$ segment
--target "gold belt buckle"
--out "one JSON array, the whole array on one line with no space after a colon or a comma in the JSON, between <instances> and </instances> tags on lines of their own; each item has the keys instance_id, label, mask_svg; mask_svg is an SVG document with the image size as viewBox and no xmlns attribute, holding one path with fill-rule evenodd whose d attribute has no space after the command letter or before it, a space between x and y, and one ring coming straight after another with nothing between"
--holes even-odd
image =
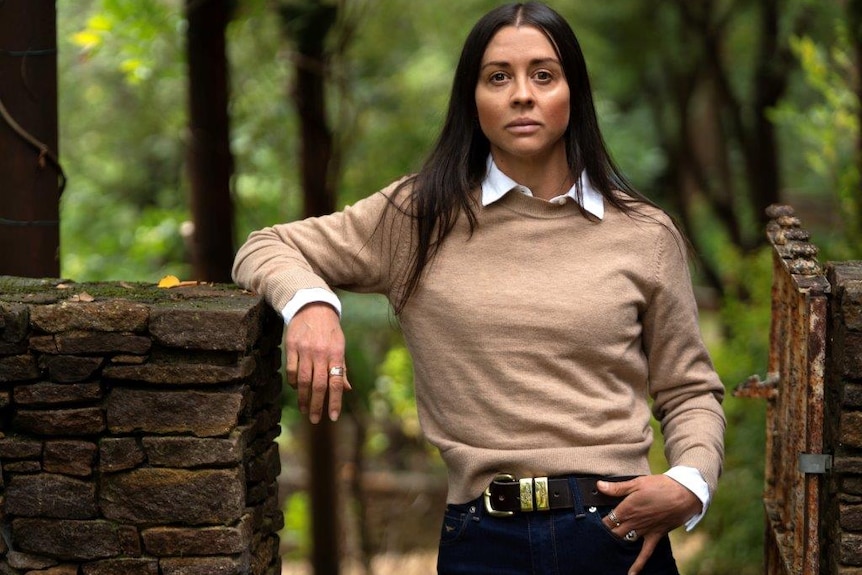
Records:
<instances>
[{"instance_id":1,"label":"gold belt buckle","mask_svg":"<svg viewBox=\"0 0 862 575\"><path fill-rule=\"evenodd\" d=\"M549 492L548 477L536 477L533 481L535 489L535 508L540 511L545 511L550 509L548 493Z\"/></svg>"},{"instance_id":2,"label":"gold belt buckle","mask_svg":"<svg viewBox=\"0 0 862 575\"><path fill-rule=\"evenodd\" d=\"M549 500L549 490L548 477L538 477L534 478L524 478L517 480L519 484L519 499L521 512L545 511L550 509ZM484 502L486 511L493 517L508 517L513 515L514 511L499 511L494 509L491 500L491 485L489 485L484 492ZM516 481L515 477L510 474L497 474L491 482L498 480Z\"/></svg>"},{"instance_id":3,"label":"gold belt buckle","mask_svg":"<svg viewBox=\"0 0 862 575\"><path fill-rule=\"evenodd\" d=\"M514 515L514 511L499 511L494 509L491 503L491 485L489 484L483 495L486 512L493 517L508 517ZM499 474L494 477L492 481L500 480L515 481L514 475L509 474Z\"/></svg>"},{"instance_id":4,"label":"gold belt buckle","mask_svg":"<svg viewBox=\"0 0 862 575\"><path fill-rule=\"evenodd\" d=\"M519 492L520 508L522 512L529 512L534 510L533 485L533 478L523 478L519 480Z\"/></svg>"}]
</instances>

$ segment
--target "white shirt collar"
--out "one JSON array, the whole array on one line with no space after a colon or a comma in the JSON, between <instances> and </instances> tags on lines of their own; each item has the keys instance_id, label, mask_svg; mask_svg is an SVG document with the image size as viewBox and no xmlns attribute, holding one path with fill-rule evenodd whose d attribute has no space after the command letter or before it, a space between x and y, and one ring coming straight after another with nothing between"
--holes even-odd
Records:
<instances>
[{"instance_id":1,"label":"white shirt collar","mask_svg":"<svg viewBox=\"0 0 862 575\"><path fill-rule=\"evenodd\" d=\"M487 206L499 200L513 189L530 196L534 195L529 189L519 184L501 171L496 165L490 154L487 161L487 173L481 184L482 192L481 201L483 206ZM582 172L580 180L582 191L582 198L581 205L583 209L597 218L602 219L604 214L604 202L602 194L592 187L586 172ZM564 194L549 200L554 203L563 203L567 197L575 201L579 201L578 196L577 183Z\"/></svg>"}]
</instances>

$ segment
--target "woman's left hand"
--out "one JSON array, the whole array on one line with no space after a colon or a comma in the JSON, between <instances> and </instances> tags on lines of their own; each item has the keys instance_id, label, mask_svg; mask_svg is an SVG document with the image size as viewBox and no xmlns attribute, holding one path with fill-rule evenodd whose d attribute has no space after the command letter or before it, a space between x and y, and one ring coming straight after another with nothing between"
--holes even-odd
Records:
<instances>
[{"instance_id":1,"label":"woman's left hand","mask_svg":"<svg viewBox=\"0 0 862 575\"><path fill-rule=\"evenodd\" d=\"M597 482L598 489L604 494L626 498L612 511L619 524L615 524L607 515L602 521L617 535L622 538L634 529L637 536L643 539L643 548L629 571L629 575L635 575L640 572L662 538L670 531L682 525L691 518L702 511L702 503L691 491L673 479L664 475L651 475L620 482Z\"/></svg>"}]
</instances>

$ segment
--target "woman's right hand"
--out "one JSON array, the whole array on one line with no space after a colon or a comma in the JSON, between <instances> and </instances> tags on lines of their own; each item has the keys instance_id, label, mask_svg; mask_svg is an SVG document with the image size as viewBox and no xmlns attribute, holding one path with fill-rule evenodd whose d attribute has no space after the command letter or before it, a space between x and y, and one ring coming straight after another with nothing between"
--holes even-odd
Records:
<instances>
[{"instance_id":1,"label":"woman's right hand","mask_svg":"<svg viewBox=\"0 0 862 575\"><path fill-rule=\"evenodd\" d=\"M286 356L286 370L288 383L298 391L298 405L301 413L308 416L311 423L319 423L325 406L331 420L336 421L341 413L343 391L351 389L347 376L345 357L345 339L338 314L330 305L323 303L311 303L301 308L292 318L285 331L284 340ZM343 375L330 374L330 369L341 366Z\"/></svg>"}]
</instances>

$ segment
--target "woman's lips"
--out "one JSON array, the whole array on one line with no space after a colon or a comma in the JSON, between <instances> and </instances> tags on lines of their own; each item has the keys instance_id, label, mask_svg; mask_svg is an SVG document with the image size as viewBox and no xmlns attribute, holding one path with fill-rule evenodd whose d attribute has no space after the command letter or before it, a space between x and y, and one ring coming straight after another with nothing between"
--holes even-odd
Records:
<instances>
[{"instance_id":1,"label":"woman's lips","mask_svg":"<svg viewBox=\"0 0 862 575\"><path fill-rule=\"evenodd\" d=\"M538 130L542 126L534 120L524 118L520 118L509 123L505 126L506 130L516 134L531 134Z\"/></svg>"}]
</instances>

